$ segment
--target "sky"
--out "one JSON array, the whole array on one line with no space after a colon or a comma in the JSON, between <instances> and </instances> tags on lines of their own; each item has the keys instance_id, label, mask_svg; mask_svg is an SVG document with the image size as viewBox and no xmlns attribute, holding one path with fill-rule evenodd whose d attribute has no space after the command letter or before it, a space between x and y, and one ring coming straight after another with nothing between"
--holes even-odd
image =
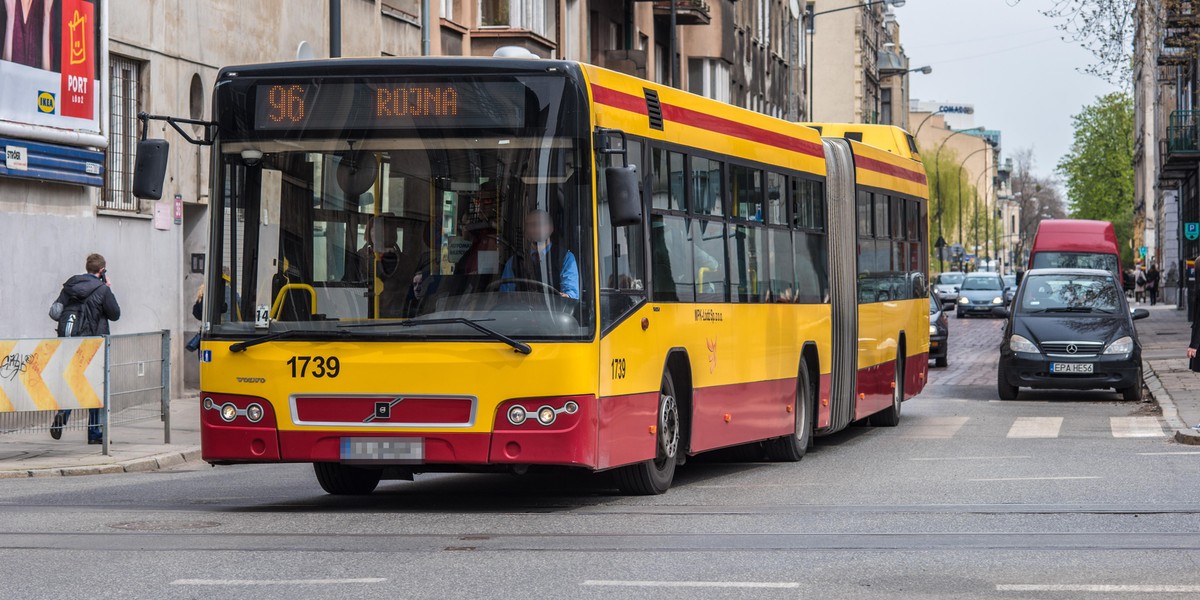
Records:
<instances>
[{"instance_id":1,"label":"sky","mask_svg":"<svg viewBox=\"0 0 1200 600\"><path fill-rule=\"evenodd\" d=\"M904 6L894 9L900 26L901 42L913 68L928 65L934 69L930 75L910 74L911 98L975 105L975 125L1002 131L1002 154L1009 157L1018 149L1033 148L1035 174L1051 176L1060 158L1068 151L1072 140L1071 117L1096 98L1118 88L1081 70L1092 62L1092 55L1074 42L1062 40L1062 33L1053 27L1059 22L1038 12L1053 5L1052 0L907 0Z\"/></svg>"}]
</instances>

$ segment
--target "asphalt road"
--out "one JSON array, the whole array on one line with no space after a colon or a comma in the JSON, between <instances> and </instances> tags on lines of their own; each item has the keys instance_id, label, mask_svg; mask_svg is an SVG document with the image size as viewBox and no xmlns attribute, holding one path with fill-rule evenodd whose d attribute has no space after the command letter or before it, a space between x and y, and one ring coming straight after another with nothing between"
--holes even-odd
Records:
<instances>
[{"instance_id":1,"label":"asphalt road","mask_svg":"<svg viewBox=\"0 0 1200 600\"><path fill-rule=\"evenodd\" d=\"M1115 393L1027 393L1012 403L996 400L994 368L1000 321L951 319L950 368L933 370L926 393L906 405L898 429L855 428L821 440L800 464L691 462L681 469L671 492L652 498L618 497L604 477L551 475L428 475L411 482L386 482L370 497L343 500L323 495L308 466L192 467L156 473L4 481L0 488L0 597L9 598L689 598L1200 598L1200 450L1170 443L1152 406L1123 403Z\"/></svg>"}]
</instances>

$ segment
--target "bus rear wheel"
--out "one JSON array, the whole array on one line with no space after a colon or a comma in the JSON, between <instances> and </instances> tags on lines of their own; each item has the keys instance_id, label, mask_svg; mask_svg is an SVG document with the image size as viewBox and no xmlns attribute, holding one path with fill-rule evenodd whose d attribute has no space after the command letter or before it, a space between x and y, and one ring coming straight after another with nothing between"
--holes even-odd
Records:
<instances>
[{"instance_id":1,"label":"bus rear wheel","mask_svg":"<svg viewBox=\"0 0 1200 600\"><path fill-rule=\"evenodd\" d=\"M811 388L808 370L806 364L801 363L797 381L797 389L794 408L795 420L795 432L791 435L767 441L766 447L767 455L771 460L787 462L795 462L801 460L806 453L812 439L811 410Z\"/></svg>"},{"instance_id":2,"label":"bus rear wheel","mask_svg":"<svg viewBox=\"0 0 1200 600\"><path fill-rule=\"evenodd\" d=\"M896 427L900 421L901 407L904 396L904 354L898 354L896 358L895 373L893 385L893 400L891 406L883 411L874 414L869 417L870 425L878 427Z\"/></svg>"},{"instance_id":3,"label":"bus rear wheel","mask_svg":"<svg viewBox=\"0 0 1200 600\"><path fill-rule=\"evenodd\" d=\"M314 470L318 481L323 489L328 493L334 495L364 495L369 494L375 490L381 480L382 470L378 469L369 469L344 465L337 463L322 463L314 463Z\"/></svg>"},{"instance_id":4,"label":"bus rear wheel","mask_svg":"<svg viewBox=\"0 0 1200 600\"><path fill-rule=\"evenodd\" d=\"M664 372L661 385L656 432L656 455L654 459L616 469L615 475L618 487L623 493L633 495L657 495L666 492L672 484L680 451L681 423L673 380L669 372Z\"/></svg>"}]
</instances>

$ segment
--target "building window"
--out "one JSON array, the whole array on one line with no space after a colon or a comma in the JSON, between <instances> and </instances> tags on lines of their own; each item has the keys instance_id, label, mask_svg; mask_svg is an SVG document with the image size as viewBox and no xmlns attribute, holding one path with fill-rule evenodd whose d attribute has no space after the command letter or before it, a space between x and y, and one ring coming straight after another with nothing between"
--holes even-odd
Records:
<instances>
[{"instance_id":1,"label":"building window","mask_svg":"<svg viewBox=\"0 0 1200 600\"><path fill-rule=\"evenodd\" d=\"M880 123L889 125L893 123L892 90L891 88L881 88L881 106Z\"/></svg>"},{"instance_id":2,"label":"building window","mask_svg":"<svg viewBox=\"0 0 1200 600\"><path fill-rule=\"evenodd\" d=\"M552 0L482 0L480 4L479 23L480 27L500 27L527 30L549 38L553 12Z\"/></svg>"},{"instance_id":3,"label":"building window","mask_svg":"<svg viewBox=\"0 0 1200 600\"><path fill-rule=\"evenodd\" d=\"M107 153L107 174L105 186L99 204L100 209L139 212L139 203L132 193L133 174L138 133L137 115L141 107L140 80L141 63L130 59L110 54L110 110L109 145Z\"/></svg>"},{"instance_id":4,"label":"building window","mask_svg":"<svg viewBox=\"0 0 1200 600\"><path fill-rule=\"evenodd\" d=\"M454 21L455 12L454 11L455 0L442 0L441 5L441 17L450 21Z\"/></svg>"}]
</instances>

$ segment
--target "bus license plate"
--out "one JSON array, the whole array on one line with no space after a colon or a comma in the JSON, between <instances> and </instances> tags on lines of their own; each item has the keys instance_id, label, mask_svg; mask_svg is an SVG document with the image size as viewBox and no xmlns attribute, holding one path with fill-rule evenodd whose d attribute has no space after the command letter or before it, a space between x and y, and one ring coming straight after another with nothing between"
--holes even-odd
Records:
<instances>
[{"instance_id":1,"label":"bus license plate","mask_svg":"<svg viewBox=\"0 0 1200 600\"><path fill-rule=\"evenodd\" d=\"M418 438L349 437L341 439L341 447L340 458L343 463L404 464L419 464L424 462L424 439Z\"/></svg>"},{"instance_id":2,"label":"bus license plate","mask_svg":"<svg viewBox=\"0 0 1200 600\"><path fill-rule=\"evenodd\" d=\"M1090 363L1051 363L1051 373L1058 374L1090 374L1094 372L1094 365Z\"/></svg>"}]
</instances>

